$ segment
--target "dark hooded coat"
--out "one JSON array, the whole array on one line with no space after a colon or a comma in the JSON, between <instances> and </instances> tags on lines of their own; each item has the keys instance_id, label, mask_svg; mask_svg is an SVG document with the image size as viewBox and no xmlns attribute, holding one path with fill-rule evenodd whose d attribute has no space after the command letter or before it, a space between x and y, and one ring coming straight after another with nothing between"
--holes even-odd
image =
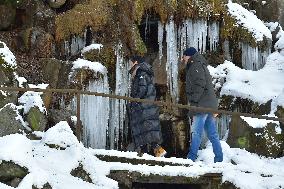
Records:
<instances>
[{"instance_id":1,"label":"dark hooded coat","mask_svg":"<svg viewBox=\"0 0 284 189\"><path fill-rule=\"evenodd\" d=\"M155 143L160 144L162 139L161 138L161 133L159 117L159 109L156 105L137 102L130 102L129 110L130 126L132 134L133 139L136 147L147 144ZM144 62L137 64L138 68L136 68L136 72L132 78L131 93L131 97L136 98L144 99L155 100L156 96L156 91L153 82L154 73L153 73L152 68L148 63Z\"/></svg>"},{"instance_id":2,"label":"dark hooded coat","mask_svg":"<svg viewBox=\"0 0 284 189\"><path fill-rule=\"evenodd\" d=\"M186 92L188 103L193 106L209 108L217 109L218 107L218 103L214 90L212 82L212 78L207 67L207 62L205 58L197 52L193 55L191 60L192 62L187 63L186 72ZM191 115L195 115L192 113L191 111Z\"/></svg>"}]
</instances>

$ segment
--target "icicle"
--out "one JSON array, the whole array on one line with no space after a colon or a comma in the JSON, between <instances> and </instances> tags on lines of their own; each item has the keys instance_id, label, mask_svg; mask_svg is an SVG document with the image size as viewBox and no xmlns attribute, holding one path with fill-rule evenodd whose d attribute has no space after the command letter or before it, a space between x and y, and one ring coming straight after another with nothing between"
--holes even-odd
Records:
<instances>
[{"instance_id":1,"label":"icicle","mask_svg":"<svg viewBox=\"0 0 284 189\"><path fill-rule=\"evenodd\" d=\"M178 102L178 96L179 92L178 91L178 60L177 45L176 32L175 23L174 25L173 17L171 17L169 21L166 25L166 29L167 35L166 34L167 48L167 63L166 67L167 73L167 82L170 93L174 101Z\"/></svg>"},{"instance_id":2,"label":"icicle","mask_svg":"<svg viewBox=\"0 0 284 189\"><path fill-rule=\"evenodd\" d=\"M217 47L219 40L219 25L215 20L214 22L209 24L208 27L208 35L209 41L210 51L215 51Z\"/></svg>"},{"instance_id":3,"label":"icicle","mask_svg":"<svg viewBox=\"0 0 284 189\"><path fill-rule=\"evenodd\" d=\"M232 60L229 47L229 41L227 40L225 40L223 44L224 48L224 52L225 60L227 60L231 61Z\"/></svg>"},{"instance_id":4,"label":"icicle","mask_svg":"<svg viewBox=\"0 0 284 189\"><path fill-rule=\"evenodd\" d=\"M160 64L163 56L163 38L164 30L164 26L159 20L158 25L158 36L159 52L159 58Z\"/></svg>"},{"instance_id":5,"label":"icicle","mask_svg":"<svg viewBox=\"0 0 284 189\"><path fill-rule=\"evenodd\" d=\"M109 129L110 149L114 149L118 148L119 137L122 137L119 139L123 140L123 136L126 135L127 137L127 133L124 133L124 131L128 131L127 126L125 123L126 113L126 102L125 100L113 99L111 102L110 123ZM128 96L129 94L129 88L130 78L128 72L128 65L126 61L124 60L123 55L121 52L121 45L118 45L116 51L117 60L116 61L116 87L115 94L117 95L124 96Z\"/></svg>"},{"instance_id":6,"label":"icicle","mask_svg":"<svg viewBox=\"0 0 284 189\"><path fill-rule=\"evenodd\" d=\"M194 22L190 19L189 19L185 21L187 29L187 47L191 46L197 48L195 49L199 49L199 52L202 53L206 51L206 46L207 28L207 21L202 19L201 20L197 20Z\"/></svg>"},{"instance_id":7,"label":"icicle","mask_svg":"<svg viewBox=\"0 0 284 189\"><path fill-rule=\"evenodd\" d=\"M270 47L266 50L263 52L262 52L257 48L259 47L251 47L249 44L245 43L240 43L240 45L242 52L242 64L243 68L249 70L253 70L255 71L261 69L265 64L267 58L270 53Z\"/></svg>"},{"instance_id":8,"label":"icicle","mask_svg":"<svg viewBox=\"0 0 284 189\"><path fill-rule=\"evenodd\" d=\"M187 29L187 25L186 22L182 24L179 28L179 32L178 36L180 44L179 42L179 49L178 47L180 54L180 58L182 55L184 50L186 49L187 45L187 37L186 33Z\"/></svg>"},{"instance_id":9,"label":"icicle","mask_svg":"<svg viewBox=\"0 0 284 189\"><path fill-rule=\"evenodd\" d=\"M216 121L216 125L220 140L221 139L227 140L226 139L229 128L229 125L231 121L231 116L229 115L223 115L222 113L221 117L217 118Z\"/></svg>"},{"instance_id":10,"label":"icicle","mask_svg":"<svg viewBox=\"0 0 284 189\"><path fill-rule=\"evenodd\" d=\"M185 21L187 29L186 28L187 38L187 47L192 46L191 44L193 43L193 36L192 31L193 33L193 26L192 21L193 20L189 19Z\"/></svg>"},{"instance_id":11,"label":"icicle","mask_svg":"<svg viewBox=\"0 0 284 189\"><path fill-rule=\"evenodd\" d=\"M85 47L86 43L86 40L87 30L86 28L84 35L82 37L78 36L72 36L70 41L65 41L63 45L64 45L64 51L65 49L64 55L68 57L71 56L73 56L79 54L84 47Z\"/></svg>"}]
</instances>

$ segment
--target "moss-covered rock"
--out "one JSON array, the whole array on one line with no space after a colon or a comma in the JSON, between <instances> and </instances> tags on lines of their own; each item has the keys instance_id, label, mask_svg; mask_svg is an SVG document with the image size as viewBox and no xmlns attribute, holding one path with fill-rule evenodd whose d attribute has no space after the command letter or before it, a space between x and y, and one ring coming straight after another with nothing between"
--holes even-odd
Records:
<instances>
[{"instance_id":1,"label":"moss-covered rock","mask_svg":"<svg viewBox=\"0 0 284 189\"><path fill-rule=\"evenodd\" d=\"M271 39L269 39L264 36L262 41L256 41L251 32L246 28L238 24L236 19L227 11L224 11L223 20L224 20L223 23L221 30L221 38L224 39L231 41L235 44L234 46L238 45L239 42L247 43L248 44L252 47L259 47L259 49L263 51L270 47L271 41ZM233 49L239 49L239 47L235 48Z\"/></svg>"},{"instance_id":2,"label":"moss-covered rock","mask_svg":"<svg viewBox=\"0 0 284 189\"><path fill-rule=\"evenodd\" d=\"M89 25L91 27L93 31L96 31L102 27L106 24L110 16L111 12L111 8L112 6L109 1L99 0L92 0L88 3L84 4L77 4L72 10L68 11L61 15L58 15L55 20L56 30L56 40L59 41L67 38L71 35L73 34L78 35L82 34Z\"/></svg>"},{"instance_id":3,"label":"moss-covered rock","mask_svg":"<svg viewBox=\"0 0 284 189\"><path fill-rule=\"evenodd\" d=\"M35 131L44 131L46 127L47 123L47 118L45 114L46 113L41 112L38 107L32 107L29 111L26 116L27 121L34 132Z\"/></svg>"},{"instance_id":4,"label":"moss-covered rock","mask_svg":"<svg viewBox=\"0 0 284 189\"><path fill-rule=\"evenodd\" d=\"M115 52L111 44L105 44L100 50L98 49L94 49L83 54L84 58L90 61L94 62L98 62L105 66L106 67L108 71L109 85L111 89L115 90L115 86L116 70L116 61Z\"/></svg>"},{"instance_id":5,"label":"moss-covered rock","mask_svg":"<svg viewBox=\"0 0 284 189\"><path fill-rule=\"evenodd\" d=\"M9 64L3 59L3 56L0 52L0 86L14 87L16 84L14 73L15 69L15 67L13 67ZM17 100L17 96L18 92L16 91L0 91L0 108L9 103L13 103L16 104ZM4 48L3 42L2 44L0 41L0 48Z\"/></svg>"}]
</instances>

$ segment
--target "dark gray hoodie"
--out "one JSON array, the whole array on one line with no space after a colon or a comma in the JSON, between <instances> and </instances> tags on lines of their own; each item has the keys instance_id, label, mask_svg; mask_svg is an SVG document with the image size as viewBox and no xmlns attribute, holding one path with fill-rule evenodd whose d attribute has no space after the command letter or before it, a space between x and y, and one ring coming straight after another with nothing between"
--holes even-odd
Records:
<instances>
[{"instance_id":1,"label":"dark gray hoodie","mask_svg":"<svg viewBox=\"0 0 284 189\"><path fill-rule=\"evenodd\" d=\"M186 93L188 101L189 104L193 106L210 108L217 109L218 107L218 103L213 86L212 82L212 78L207 67L207 65L208 65L206 60L202 55L197 52L197 53L193 55L191 61L187 63L186 72Z\"/></svg>"}]
</instances>

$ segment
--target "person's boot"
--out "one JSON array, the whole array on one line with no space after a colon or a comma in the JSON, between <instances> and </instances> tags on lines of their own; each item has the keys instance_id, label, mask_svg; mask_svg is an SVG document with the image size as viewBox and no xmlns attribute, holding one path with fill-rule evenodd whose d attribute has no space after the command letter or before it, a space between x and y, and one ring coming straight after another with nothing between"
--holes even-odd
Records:
<instances>
[{"instance_id":1,"label":"person's boot","mask_svg":"<svg viewBox=\"0 0 284 189\"><path fill-rule=\"evenodd\" d=\"M137 153L139 154L136 154L140 157L142 157L144 153L148 153L149 149L148 151L148 145L146 144L147 145L143 145L138 148L138 152Z\"/></svg>"},{"instance_id":2,"label":"person's boot","mask_svg":"<svg viewBox=\"0 0 284 189\"><path fill-rule=\"evenodd\" d=\"M154 149L154 153L155 157L163 157L167 154L166 150L163 149L160 145L156 145L156 147Z\"/></svg>"}]
</instances>

